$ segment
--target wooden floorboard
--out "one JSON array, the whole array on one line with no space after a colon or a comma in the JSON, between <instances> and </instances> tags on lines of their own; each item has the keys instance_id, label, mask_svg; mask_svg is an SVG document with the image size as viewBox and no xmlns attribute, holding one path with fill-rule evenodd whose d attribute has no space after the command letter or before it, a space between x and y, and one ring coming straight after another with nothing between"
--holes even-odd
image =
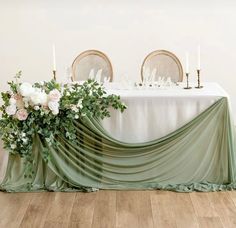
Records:
<instances>
[{"instance_id":1,"label":"wooden floorboard","mask_svg":"<svg viewBox=\"0 0 236 228\"><path fill-rule=\"evenodd\" d=\"M49 206L49 210L45 219L44 226L45 228L64 227L69 227L70 219L73 207L73 204L76 197L76 194L74 193L65 193L60 192L56 193L50 193L54 195L52 202L50 202Z\"/></svg>"},{"instance_id":2,"label":"wooden floorboard","mask_svg":"<svg viewBox=\"0 0 236 228\"><path fill-rule=\"evenodd\" d=\"M44 227L44 224L51 205L52 205L54 197L55 197L56 193L55 194L47 192L43 193L33 193L32 199L27 209L22 221L20 225L21 228L36 227L40 228Z\"/></svg>"},{"instance_id":3,"label":"wooden floorboard","mask_svg":"<svg viewBox=\"0 0 236 228\"><path fill-rule=\"evenodd\" d=\"M62 227L103 228L149 228L147 227L156 228L196 227L211 228L230 228L236 227L236 192L194 193L179 193L164 191L100 191L92 193L55 193L51 192L33 193L6 193L0 192L0 228L15 228L19 227L24 228L30 227L39 228Z\"/></svg>"},{"instance_id":4,"label":"wooden floorboard","mask_svg":"<svg viewBox=\"0 0 236 228\"><path fill-rule=\"evenodd\" d=\"M197 219L197 216L192 203L190 196L190 194L183 193L180 193L176 194L172 194L170 195L171 199L172 211L173 209L174 216L176 223L176 227L179 228L192 228L199 227Z\"/></svg>"},{"instance_id":5,"label":"wooden floorboard","mask_svg":"<svg viewBox=\"0 0 236 228\"><path fill-rule=\"evenodd\" d=\"M176 228L176 222L173 208L172 195L176 194L175 193L164 191L151 191L150 194L152 210L153 219L154 227L165 228Z\"/></svg>"},{"instance_id":6,"label":"wooden floorboard","mask_svg":"<svg viewBox=\"0 0 236 228\"><path fill-rule=\"evenodd\" d=\"M97 199L96 197L94 212L93 217L92 228L97 228L101 227L108 228L112 228L116 227L116 205L117 201L116 196L116 191L99 191L97 194Z\"/></svg>"},{"instance_id":7,"label":"wooden floorboard","mask_svg":"<svg viewBox=\"0 0 236 228\"><path fill-rule=\"evenodd\" d=\"M198 217L198 219L199 227L204 228L224 228L223 223L222 225L221 221L219 217Z\"/></svg>"},{"instance_id":8,"label":"wooden floorboard","mask_svg":"<svg viewBox=\"0 0 236 228\"><path fill-rule=\"evenodd\" d=\"M118 191L117 194L116 223L116 227L120 228L125 227L130 227L131 224L133 224L133 227L141 228L142 227L154 227L153 224L152 207L151 209L150 192L148 191Z\"/></svg>"},{"instance_id":9,"label":"wooden floorboard","mask_svg":"<svg viewBox=\"0 0 236 228\"><path fill-rule=\"evenodd\" d=\"M25 215L33 196L33 193L13 193L15 194L4 193L0 192L0 227L3 228L8 227L6 228L11 228L20 227L20 225Z\"/></svg>"},{"instance_id":10,"label":"wooden floorboard","mask_svg":"<svg viewBox=\"0 0 236 228\"><path fill-rule=\"evenodd\" d=\"M213 193L208 193L210 199L217 213L220 218L221 222L225 228L235 228L236 226L236 208L233 199L229 193L230 192L215 192Z\"/></svg>"},{"instance_id":11,"label":"wooden floorboard","mask_svg":"<svg viewBox=\"0 0 236 228\"><path fill-rule=\"evenodd\" d=\"M49 228L54 227L58 228L62 227L75 228L168 228L189 228L193 227L206 228L236 228L236 191L201 193L197 192L191 193L180 193L165 191L99 191L91 193L83 193L79 192L75 193L50 192L34 193L8 193L0 192L0 228ZM2 161L3 155L0 148L0 178L4 170Z\"/></svg>"},{"instance_id":12,"label":"wooden floorboard","mask_svg":"<svg viewBox=\"0 0 236 228\"><path fill-rule=\"evenodd\" d=\"M91 228L93 220L93 216L94 212L95 204L97 196L97 192L93 192L95 193L87 193L89 194L81 193L76 193L76 196L74 201L72 210L70 218L70 222L69 227L73 227L71 228L78 227L82 227Z\"/></svg>"}]
</instances>

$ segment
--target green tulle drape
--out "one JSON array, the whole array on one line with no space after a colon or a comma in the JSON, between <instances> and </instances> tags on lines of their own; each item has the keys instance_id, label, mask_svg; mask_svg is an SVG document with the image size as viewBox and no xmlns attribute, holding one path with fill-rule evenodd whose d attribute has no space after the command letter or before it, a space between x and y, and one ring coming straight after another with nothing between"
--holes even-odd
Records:
<instances>
[{"instance_id":1,"label":"green tulle drape","mask_svg":"<svg viewBox=\"0 0 236 228\"><path fill-rule=\"evenodd\" d=\"M10 155L7 169L5 177L0 187L2 191L16 192L39 191L49 190L54 191L94 191L100 189L117 189L121 190L132 189L162 189L185 192L196 191L211 191L236 189L236 166L234 133L234 129L230 117L227 98L222 98L190 122L172 133L162 138L147 143L133 144L124 143L114 139L103 129L98 120L88 118L81 121L75 121L75 125L78 139L76 144L71 142L62 136L57 136L58 147L54 148L48 146L45 140L38 135L35 136L33 150L33 155L35 163L35 175L30 179L24 177L24 160L16 155ZM42 157L43 148L49 148L51 158L46 164Z\"/></svg>"}]
</instances>

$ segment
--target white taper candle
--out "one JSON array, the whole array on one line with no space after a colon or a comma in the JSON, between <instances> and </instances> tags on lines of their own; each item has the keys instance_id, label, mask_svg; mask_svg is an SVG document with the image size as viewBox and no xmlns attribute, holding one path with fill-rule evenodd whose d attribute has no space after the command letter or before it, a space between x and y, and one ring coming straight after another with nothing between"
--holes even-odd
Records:
<instances>
[{"instance_id":1,"label":"white taper candle","mask_svg":"<svg viewBox=\"0 0 236 228\"><path fill-rule=\"evenodd\" d=\"M189 54L190 53L186 52L186 73L189 73Z\"/></svg>"},{"instance_id":2,"label":"white taper candle","mask_svg":"<svg viewBox=\"0 0 236 228\"><path fill-rule=\"evenodd\" d=\"M200 45L198 45L198 64L197 69L200 70L201 68L201 52Z\"/></svg>"}]
</instances>

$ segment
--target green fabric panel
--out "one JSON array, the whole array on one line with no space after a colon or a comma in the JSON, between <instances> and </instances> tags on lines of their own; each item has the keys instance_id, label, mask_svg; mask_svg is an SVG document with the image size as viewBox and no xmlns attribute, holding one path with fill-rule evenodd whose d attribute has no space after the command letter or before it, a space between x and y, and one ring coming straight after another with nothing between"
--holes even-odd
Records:
<instances>
[{"instance_id":1,"label":"green fabric panel","mask_svg":"<svg viewBox=\"0 0 236 228\"><path fill-rule=\"evenodd\" d=\"M100 189L117 189L121 190L130 189L162 189L185 192L196 191L212 191L236 189L235 177L236 173L235 143L233 126L230 117L227 98L223 97L216 102L210 107L190 122L172 133L162 138L147 143L131 144L121 142L112 138L103 128L98 120L86 118L82 121L75 121L75 125L78 139L76 144L72 143L62 136L57 136L58 148L53 148L47 145L46 141L38 135L35 136L33 149L33 153L35 164L35 175L31 178L24 178L24 172L25 168L24 159L16 155L10 155L7 169L5 177L0 187L2 191L16 192L39 191L94 191ZM42 152L44 147L50 150L51 158L47 164L42 158Z\"/></svg>"}]
</instances>

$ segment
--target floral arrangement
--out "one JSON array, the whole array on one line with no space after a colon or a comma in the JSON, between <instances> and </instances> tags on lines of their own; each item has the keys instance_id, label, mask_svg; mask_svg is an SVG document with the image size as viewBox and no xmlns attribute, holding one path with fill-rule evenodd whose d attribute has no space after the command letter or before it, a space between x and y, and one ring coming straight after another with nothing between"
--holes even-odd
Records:
<instances>
[{"instance_id":1,"label":"floral arrangement","mask_svg":"<svg viewBox=\"0 0 236 228\"><path fill-rule=\"evenodd\" d=\"M11 90L1 93L4 104L0 108L2 115L0 122L0 131L1 137L4 143L4 147L13 154L19 154L21 157L25 157L28 164L28 168L32 170L32 165L33 161L31 155L34 135L37 133L45 139L49 145L56 144L55 139L56 135L62 135L71 140L76 141L76 133L73 121L84 117L89 116L102 119L110 116L109 109L110 106L123 112L127 107L120 101L120 97L115 95L108 95L102 86L93 80L87 80L82 85L76 84L68 84L62 85L53 80L46 82L36 83L32 85L26 82L23 83L19 82L21 71L16 76L14 81L8 82ZM44 155L45 160L49 159L49 153L45 150Z\"/></svg>"}]
</instances>

